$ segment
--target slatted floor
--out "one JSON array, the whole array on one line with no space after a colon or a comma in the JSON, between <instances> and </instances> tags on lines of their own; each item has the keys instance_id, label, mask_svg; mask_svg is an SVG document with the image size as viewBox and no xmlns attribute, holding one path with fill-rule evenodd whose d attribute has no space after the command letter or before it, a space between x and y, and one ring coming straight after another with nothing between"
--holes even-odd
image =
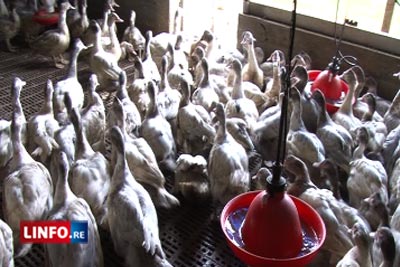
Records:
<instances>
[{"instance_id":1,"label":"slatted floor","mask_svg":"<svg viewBox=\"0 0 400 267\"><path fill-rule=\"evenodd\" d=\"M227 246L218 223L211 220L213 209L210 203L204 203L200 206L193 207L183 201L181 206L175 210L169 211L162 210L158 211L160 236L164 250L171 264L177 267L220 267L224 266L237 267L244 267L242 263L238 261ZM27 82L21 93L21 102L27 118L39 110L43 101L43 92L47 79L57 80L63 77L67 71L57 69L44 62L39 57L32 55L28 48L21 48L18 53L11 53L0 51L0 118L10 120L12 111L10 96L12 79L16 76ZM16 267L37 267L44 266L44 251L40 245L35 245L30 253L26 256L16 260ZM109 236L106 232L101 233L105 262L105 266L123 266L123 261L115 253ZM88 65L80 62L78 77L86 85L89 75ZM127 62L122 62L121 66L127 71L128 78L133 75L133 67ZM168 184L169 189L172 182L169 179Z\"/></svg>"}]
</instances>

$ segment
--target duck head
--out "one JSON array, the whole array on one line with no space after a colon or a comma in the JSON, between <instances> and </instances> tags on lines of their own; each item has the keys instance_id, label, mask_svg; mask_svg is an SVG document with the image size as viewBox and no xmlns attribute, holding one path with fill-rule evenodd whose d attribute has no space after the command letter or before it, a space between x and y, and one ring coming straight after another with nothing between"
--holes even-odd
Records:
<instances>
[{"instance_id":1,"label":"duck head","mask_svg":"<svg viewBox=\"0 0 400 267\"><path fill-rule=\"evenodd\" d=\"M94 34L99 34L101 33L101 29L99 25L96 20L94 20L94 19L90 21L89 25L88 30Z\"/></svg>"},{"instance_id":2,"label":"duck head","mask_svg":"<svg viewBox=\"0 0 400 267\"><path fill-rule=\"evenodd\" d=\"M253 36L253 34L249 31L244 31L242 35L242 39L241 44L247 46L253 45L256 40Z\"/></svg>"}]
</instances>

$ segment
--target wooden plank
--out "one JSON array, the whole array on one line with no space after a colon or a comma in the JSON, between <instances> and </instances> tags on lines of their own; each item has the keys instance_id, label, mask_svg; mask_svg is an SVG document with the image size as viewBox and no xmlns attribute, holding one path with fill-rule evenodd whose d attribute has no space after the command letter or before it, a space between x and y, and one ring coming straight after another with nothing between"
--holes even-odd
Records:
<instances>
[{"instance_id":1,"label":"wooden plank","mask_svg":"<svg viewBox=\"0 0 400 267\"><path fill-rule=\"evenodd\" d=\"M399 87L399 82L397 78L393 77L393 74L399 71L400 57L370 48L344 41L342 41L341 50L344 55L351 55L357 58L360 66L365 70L366 75L371 75L379 82L379 95L387 99L392 100ZM264 51L267 57L276 49L280 49L287 55L289 43L289 26L253 16L241 14L239 17L238 38L240 38L242 32L248 30L252 32L257 40L255 45L261 47ZM312 58L312 67L315 69L325 69L335 54L335 43L333 38L324 34L320 34L299 28L297 28L296 32L294 50L295 54L305 50ZM342 69L347 68L346 63L342 63Z\"/></svg>"},{"instance_id":2,"label":"wooden plank","mask_svg":"<svg viewBox=\"0 0 400 267\"><path fill-rule=\"evenodd\" d=\"M395 2L395 0L387 0L387 2L385 10L384 17L381 30L384 32L388 33L389 32L392 19L394 10Z\"/></svg>"},{"instance_id":3,"label":"wooden plank","mask_svg":"<svg viewBox=\"0 0 400 267\"><path fill-rule=\"evenodd\" d=\"M138 1L126 0L118 0L117 2L120 6L115 10L124 21L124 23L117 24L120 35L127 26L129 22L130 14L131 10L135 10L137 15L136 20L136 26L141 30L143 34L148 30L153 30L154 35L161 32L168 32L170 29L172 15L175 11L170 11L171 7L178 6L178 0L142 0ZM98 0L88 0L88 16L91 18L102 18L103 7Z\"/></svg>"},{"instance_id":4,"label":"wooden plank","mask_svg":"<svg viewBox=\"0 0 400 267\"><path fill-rule=\"evenodd\" d=\"M355 27L346 26L343 36L343 39L361 45L370 47L400 56L400 40L386 34L378 34L373 32L369 32ZM247 12L243 12L248 15L252 15L257 17L279 22L285 24L290 25L291 21L291 12L284 10L250 2L247 5ZM335 27L334 23L329 21L300 14L297 14L297 23L298 27L329 36L333 36ZM339 22L337 27L341 26Z\"/></svg>"}]
</instances>

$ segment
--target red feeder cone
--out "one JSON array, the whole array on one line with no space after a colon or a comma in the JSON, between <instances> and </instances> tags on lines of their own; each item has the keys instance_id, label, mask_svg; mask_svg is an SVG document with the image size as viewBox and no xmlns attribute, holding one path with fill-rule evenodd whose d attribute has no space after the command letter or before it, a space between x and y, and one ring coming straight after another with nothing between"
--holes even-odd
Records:
<instances>
[{"instance_id":1,"label":"red feeder cone","mask_svg":"<svg viewBox=\"0 0 400 267\"><path fill-rule=\"evenodd\" d=\"M327 69L323 71L313 70L309 71L309 80L313 82L311 86L311 93L317 89L318 89L324 94L326 101L326 105L327 111L331 114L335 113L340 107L342 103L344 98L348 91L348 86L337 74L339 70L339 63L338 58L334 57L332 62L329 64Z\"/></svg>"},{"instance_id":2,"label":"red feeder cone","mask_svg":"<svg viewBox=\"0 0 400 267\"><path fill-rule=\"evenodd\" d=\"M58 23L59 17L59 12L49 13L44 9L40 9L34 14L32 18L33 20L34 21L42 25L46 26L50 26Z\"/></svg>"},{"instance_id":3,"label":"red feeder cone","mask_svg":"<svg viewBox=\"0 0 400 267\"><path fill-rule=\"evenodd\" d=\"M342 94L342 82L340 78L334 73L329 69L323 71L319 73L312 85L311 90L313 91L316 89L320 89L323 93L325 97L326 98L331 100L332 101L336 101L340 99Z\"/></svg>"},{"instance_id":4,"label":"red feeder cone","mask_svg":"<svg viewBox=\"0 0 400 267\"><path fill-rule=\"evenodd\" d=\"M256 196L250 205L241 230L242 238L247 250L253 254L265 257L282 259L293 258L299 255L303 245L301 226L298 211L292 199L285 193L285 183L283 180L279 190L263 190Z\"/></svg>"}]
</instances>

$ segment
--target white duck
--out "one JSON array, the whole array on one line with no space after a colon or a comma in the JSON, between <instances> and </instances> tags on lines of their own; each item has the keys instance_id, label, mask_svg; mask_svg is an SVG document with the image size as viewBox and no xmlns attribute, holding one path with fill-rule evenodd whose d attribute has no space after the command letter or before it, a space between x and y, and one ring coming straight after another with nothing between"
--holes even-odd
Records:
<instances>
[{"instance_id":1,"label":"white duck","mask_svg":"<svg viewBox=\"0 0 400 267\"><path fill-rule=\"evenodd\" d=\"M0 16L2 17L6 16L4 17L8 17L9 16L9 12L7 6L4 1L5 0L0 0Z\"/></svg>"},{"instance_id":2,"label":"white duck","mask_svg":"<svg viewBox=\"0 0 400 267\"><path fill-rule=\"evenodd\" d=\"M322 143L316 134L309 132L306 128L302 119L302 107L300 95L299 91L294 86L290 90L290 103L292 107L288 134L287 135L287 144L288 152L302 159L309 167L315 162L319 162L325 160L325 149Z\"/></svg>"},{"instance_id":3,"label":"white duck","mask_svg":"<svg viewBox=\"0 0 400 267\"><path fill-rule=\"evenodd\" d=\"M351 133L353 137L355 136L354 132L356 128L361 126L361 121L353 115L353 110L352 105L356 87L357 83L356 79L356 75L352 68L351 68L342 73L342 77L347 83L349 87L348 93L347 93L343 102L339 109L334 113L332 117L333 121L342 126Z\"/></svg>"},{"instance_id":4,"label":"white duck","mask_svg":"<svg viewBox=\"0 0 400 267\"><path fill-rule=\"evenodd\" d=\"M161 63L161 77L160 88L159 92L157 96L158 100L158 107L162 115L169 121L176 119L179 108L179 104L181 99L181 94L178 90L170 88L169 82L167 77L168 63L168 59L166 55L163 55Z\"/></svg>"},{"instance_id":5,"label":"white duck","mask_svg":"<svg viewBox=\"0 0 400 267\"><path fill-rule=\"evenodd\" d=\"M150 46L150 44L152 41L153 36L153 32L150 30L146 32L145 55L144 53L143 64L143 69L144 75L145 77L154 81L158 84L161 79L161 77L157 66L152 57Z\"/></svg>"},{"instance_id":6,"label":"white duck","mask_svg":"<svg viewBox=\"0 0 400 267\"><path fill-rule=\"evenodd\" d=\"M387 135L388 134L386 125L381 121L373 120L373 114L378 114L375 112L376 106L376 102L375 97L370 93L363 95L362 100L367 104L368 108L367 112L363 114L363 116L361 119L363 125L368 131L370 137L367 146L367 150L370 152L374 152L376 153L381 151Z\"/></svg>"},{"instance_id":7,"label":"white duck","mask_svg":"<svg viewBox=\"0 0 400 267\"><path fill-rule=\"evenodd\" d=\"M400 125L396 127L396 128L389 132L383 145L382 154L382 156L384 160L385 168L388 174L390 177L397 159L400 157L400 148L399 144L400 138Z\"/></svg>"},{"instance_id":8,"label":"white duck","mask_svg":"<svg viewBox=\"0 0 400 267\"><path fill-rule=\"evenodd\" d=\"M370 253L371 243L369 239L369 235L368 234L363 227L356 223L352 228L352 239L354 243L354 247L350 249L342 259L338 263L335 267L372 267L371 255Z\"/></svg>"},{"instance_id":9,"label":"white duck","mask_svg":"<svg viewBox=\"0 0 400 267\"><path fill-rule=\"evenodd\" d=\"M377 230L376 232L370 233L370 237L374 238L374 242L372 248L372 257L374 266L380 267L380 264L386 260L384 254L390 251L383 251L379 241L381 231L390 231L385 234L391 234L396 244L393 251L395 256L394 261L394 266L399 266L400 262L400 233L393 228L391 228L390 221L389 210L382 197L380 193L376 192L372 196L368 198L363 201L363 206L360 210L371 223L372 228Z\"/></svg>"},{"instance_id":10,"label":"white duck","mask_svg":"<svg viewBox=\"0 0 400 267\"><path fill-rule=\"evenodd\" d=\"M211 125L211 118L209 113L205 110L203 106L193 104L190 100L190 96L191 94L189 85L186 81L182 81L182 96L177 116L177 144L181 150L185 153L194 155L203 153L208 154L209 149L210 149L215 137L215 130Z\"/></svg>"},{"instance_id":11,"label":"white duck","mask_svg":"<svg viewBox=\"0 0 400 267\"><path fill-rule=\"evenodd\" d=\"M109 38L110 33L109 32L109 28L108 23L109 15L110 13L115 11L114 7L119 7L119 4L114 1L116 0L106 0L105 2L104 0L103 12L103 16L102 18L97 20L101 29L102 35L102 43L106 45L109 44L110 39ZM115 30L116 30L116 28L112 29Z\"/></svg>"},{"instance_id":12,"label":"white duck","mask_svg":"<svg viewBox=\"0 0 400 267\"><path fill-rule=\"evenodd\" d=\"M276 65L285 66L286 64L285 55L283 51L278 49L275 49L271 54L264 62L260 63L260 67L262 70L267 83L272 78L273 74L273 70L275 63L279 63ZM300 54L297 54L292 60L292 65L294 69L295 67L299 61L304 62L306 61L304 56Z\"/></svg>"},{"instance_id":13,"label":"white duck","mask_svg":"<svg viewBox=\"0 0 400 267\"><path fill-rule=\"evenodd\" d=\"M101 88L109 91L113 91L114 87L118 80L119 74L123 71L119 66L117 61L113 54L105 51L102 45L101 36L102 33L100 27L96 21L92 20L88 28L89 32L95 36L94 45L91 50L91 53L89 63L91 69L98 77Z\"/></svg>"},{"instance_id":14,"label":"white duck","mask_svg":"<svg viewBox=\"0 0 400 267\"><path fill-rule=\"evenodd\" d=\"M143 64L140 58L136 58L134 65L135 65L135 74L136 72L135 78L132 83L127 89L129 97L133 103L135 103L142 120L143 120L149 107L150 99L147 90L147 85L150 79L144 76L143 68Z\"/></svg>"},{"instance_id":15,"label":"white duck","mask_svg":"<svg viewBox=\"0 0 400 267\"><path fill-rule=\"evenodd\" d=\"M104 135L106 127L106 118L105 109L103 101L100 96L96 91L98 84L97 76L94 74L92 74L89 79L90 86L89 87L88 98L86 106L81 110L81 117L84 131L88 141L95 151L104 151L105 147L105 137Z\"/></svg>"},{"instance_id":16,"label":"white duck","mask_svg":"<svg viewBox=\"0 0 400 267\"><path fill-rule=\"evenodd\" d=\"M109 30L108 29L110 40L110 44L105 46L104 49L108 52L114 55L115 58L118 62L122 57L122 50L121 45L117 36L116 27L116 23L120 23L124 22L118 15L116 12L110 12L108 16L109 16L107 22Z\"/></svg>"},{"instance_id":17,"label":"white duck","mask_svg":"<svg viewBox=\"0 0 400 267\"><path fill-rule=\"evenodd\" d=\"M59 147L59 149L66 153L70 166L74 162L75 154L75 146L76 138L74 129L72 124L69 119L72 109L72 101L70 96L68 92L64 94L64 105L67 111L68 117L68 122L66 117L65 119L64 125L61 126L58 131L55 132L54 137ZM56 171L56 165L50 163L51 168L50 169L51 174L53 175L53 171ZM51 160L53 162L53 156Z\"/></svg>"},{"instance_id":18,"label":"white duck","mask_svg":"<svg viewBox=\"0 0 400 267\"><path fill-rule=\"evenodd\" d=\"M254 135L253 139L255 144L256 149L262 156L263 160L271 161L276 159L277 150L278 146L277 145L279 134L279 130L281 111L281 103L278 104L267 109L261 114L257 123L254 129ZM288 109L291 108L289 104Z\"/></svg>"},{"instance_id":19,"label":"white duck","mask_svg":"<svg viewBox=\"0 0 400 267\"><path fill-rule=\"evenodd\" d=\"M254 102L255 101L260 112L262 112L266 108L275 105L279 100L279 95L282 89L281 68L279 61L274 61L272 65L272 76L266 83L265 88L265 92L261 95L261 99L259 98L254 98Z\"/></svg>"},{"instance_id":20,"label":"white duck","mask_svg":"<svg viewBox=\"0 0 400 267\"><path fill-rule=\"evenodd\" d=\"M391 228L392 228L397 231L400 232L400 206L399 204L393 213L393 214L391 218L390 223Z\"/></svg>"},{"instance_id":21,"label":"white duck","mask_svg":"<svg viewBox=\"0 0 400 267\"><path fill-rule=\"evenodd\" d=\"M280 72L278 63L274 62L273 65L273 77L270 79L264 92L256 85L252 82L248 81L243 81L244 90L247 97L253 101L256 105L260 114L268 108L275 105L279 102L279 96L282 87L281 82ZM231 76L228 76L228 83L229 85L229 80Z\"/></svg>"},{"instance_id":22,"label":"white duck","mask_svg":"<svg viewBox=\"0 0 400 267\"><path fill-rule=\"evenodd\" d=\"M381 226L389 226L389 211L383 196L382 196L381 192L375 192L368 197L362 200L360 207L358 209L360 212L369 223L373 231L375 231Z\"/></svg>"},{"instance_id":23,"label":"white duck","mask_svg":"<svg viewBox=\"0 0 400 267\"><path fill-rule=\"evenodd\" d=\"M131 98L129 97L126 85L127 85L127 79L125 71L121 71L119 75L119 85L117 90L116 97L122 102L126 116L125 117L126 121L125 122L125 128L128 134L132 136L138 136L138 131L141 125L141 116L138 110L137 105L135 105L135 102L131 101ZM109 112L107 116L107 128L110 129L115 124L116 120L114 112Z\"/></svg>"},{"instance_id":24,"label":"white duck","mask_svg":"<svg viewBox=\"0 0 400 267\"><path fill-rule=\"evenodd\" d=\"M13 255L14 257L13 238L13 234L11 229L8 225L7 223L0 219L0 265L4 267L14 267L14 260Z\"/></svg>"},{"instance_id":25,"label":"white duck","mask_svg":"<svg viewBox=\"0 0 400 267\"><path fill-rule=\"evenodd\" d=\"M262 89L264 85L264 81L263 72L259 66L255 55L254 48L254 41L256 41L251 32L247 31L245 31L242 36L242 41L241 43L247 51L248 55L247 59L248 63L243 67L243 81L250 81L257 85L260 89Z\"/></svg>"},{"instance_id":26,"label":"white duck","mask_svg":"<svg viewBox=\"0 0 400 267\"><path fill-rule=\"evenodd\" d=\"M237 142L243 146L247 152L250 152L254 150L254 146L253 142L251 138L251 132L250 128L246 122L242 119L238 118L226 118L226 128L227 130Z\"/></svg>"},{"instance_id":27,"label":"white duck","mask_svg":"<svg viewBox=\"0 0 400 267\"><path fill-rule=\"evenodd\" d=\"M189 154L181 154L176 162L177 166L175 172L175 179L173 191L176 193L180 193L187 201L197 203L202 203L207 200L210 196L210 186L208 178L207 169L207 161L203 156L199 155L193 156Z\"/></svg>"},{"instance_id":28,"label":"white duck","mask_svg":"<svg viewBox=\"0 0 400 267\"><path fill-rule=\"evenodd\" d=\"M58 26L56 29L52 29L48 30L40 35L30 42L30 47L35 51L40 54L50 56L53 58L54 63L56 68L63 68L65 63L65 59L63 58L63 54L68 48L70 44L70 35L68 27L66 21L66 14L69 9L75 9L68 1L61 3L60 12L60 16L58 22Z\"/></svg>"},{"instance_id":29,"label":"white duck","mask_svg":"<svg viewBox=\"0 0 400 267\"><path fill-rule=\"evenodd\" d=\"M54 13L55 11L55 6L57 5L55 0L43 0L41 1L42 5L48 14L49 13Z\"/></svg>"},{"instance_id":30,"label":"white duck","mask_svg":"<svg viewBox=\"0 0 400 267\"><path fill-rule=\"evenodd\" d=\"M367 198L375 192L380 192L386 204L388 200L387 182L388 180L386 172L382 164L378 161L370 160L363 155L369 138L367 130L363 127L357 128L357 137L358 145L353 154L353 159L350 164L350 173L347 182L347 187L349 194L349 203L354 207L358 208L364 198Z\"/></svg>"},{"instance_id":31,"label":"white duck","mask_svg":"<svg viewBox=\"0 0 400 267\"><path fill-rule=\"evenodd\" d=\"M72 107L82 108L84 101L84 95L82 86L78 79L78 57L81 51L87 48L79 39L75 39L74 46L69 63L67 75L56 83L54 89L53 106L54 104L54 112L57 119L62 125L67 121L68 115L65 108L64 101L64 96L67 91L71 98Z\"/></svg>"},{"instance_id":32,"label":"white duck","mask_svg":"<svg viewBox=\"0 0 400 267\"><path fill-rule=\"evenodd\" d=\"M189 70L188 65L188 61L185 54L180 47L182 40L182 36L178 34L175 46L174 48L170 43L167 48L170 55L171 60L170 61L170 65L167 70L168 72L168 80L172 88L180 90L180 83L181 79L185 79L189 84L193 84L193 78Z\"/></svg>"},{"instance_id":33,"label":"white duck","mask_svg":"<svg viewBox=\"0 0 400 267\"><path fill-rule=\"evenodd\" d=\"M71 25L79 19L80 17L79 2L81 2L77 0L73 0L73 5L75 8L76 9L71 9L67 11L66 21L67 23L68 28L71 29Z\"/></svg>"},{"instance_id":34,"label":"white duck","mask_svg":"<svg viewBox=\"0 0 400 267\"><path fill-rule=\"evenodd\" d=\"M98 225L103 227L105 224L104 220L106 215L105 202L108 192L110 184L110 168L109 163L102 153L93 151L85 136L81 119L78 110L73 107L71 114L71 121L74 127L76 137L75 150L75 161L71 167L71 176L69 181L72 191L79 197L81 197L87 201L92 211Z\"/></svg>"},{"instance_id":35,"label":"white duck","mask_svg":"<svg viewBox=\"0 0 400 267\"><path fill-rule=\"evenodd\" d=\"M52 206L53 198L53 184L49 173L45 166L39 162L37 162L29 155L21 141L21 133L23 120L21 116L22 112L22 107L19 99L21 88L26 83L16 77L13 82L12 96L13 96L13 109L11 128L11 132L13 148L13 156L9 164L9 174L3 181L3 205L4 219L13 231L14 251L14 257L21 257L27 254L30 250L32 244L20 244L20 221L25 220L43 220Z\"/></svg>"},{"instance_id":36,"label":"white duck","mask_svg":"<svg viewBox=\"0 0 400 267\"><path fill-rule=\"evenodd\" d=\"M202 61L204 57L206 59L205 52L203 48L199 46L195 50L192 56L192 60L195 64L194 69L190 73L186 70L184 71L179 67L176 66L170 70L169 75L169 79L171 84L175 85L179 90L180 82L182 79L186 80L191 86L192 84L194 88L198 88L204 78L205 74ZM225 103L230 99L230 95L232 90L233 81L228 84L225 77L230 73L226 63L218 63L212 60L208 60L208 78L211 86L217 94L220 102ZM255 85L254 86L258 88L259 88Z\"/></svg>"},{"instance_id":37,"label":"white duck","mask_svg":"<svg viewBox=\"0 0 400 267\"><path fill-rule=\"evenodd\" d=\"M298 197L313 207L321 216L326 226L326 239L323 245L323 249L327 250L333 254L334 258L341 258L354 246L348 232L349 228L344 223L341 219L342 217L342 211L336 199L330 190L322 189L317 188L311 181L305 163L298 158L292 155L288 155L284 164L285 170L294 175L295 175L293 183L289 184L287 192L292 195Z\"/></svg>"},{"instance_id":38,"label":"white duck","mask_svg":"<svg viewBox=\"0 0 400 267\"><path fill-rule=\"evenodd\" d=\"M130 18L128 27L125 29L122 40L128 42L132 45L134 50L140 58L142 58L144 51L146 39L145 38L139 29L135 26L136 16L136 12L133 10L131 10Z\"/></svg>"},{"instance_id":39,"label":"white duck","mask_svg":"<svg viewBox=\"0 0 400 267\"><path fill-rule=\"evenodd\" d=\"M88 203L83 199L76 196L71 190L68 183L69 169L69 165L65 153L60 152L56 156L59 163L58 170L59 175L55 189L54 201L54 205L47 216L47 220L78 221L83 221L87 222L87 243L67 244L45 244L47 265L51 267L84 266L103 267L103 254L101 246L101 242L96 222Z\"/></svg>"},{"instance_id":40,"label":"white duck","mask_svg":"<svg viewBox=\"0 0 400 267\"><path fill-rule=\"evenodd\" d=\"M382 256L382 259L373 258L374 267L394 267L400 264L399 248L398 239L396 243L395 235L391 229L387 227L380 227L374 235L374 248L379 249Z\"/></svg>"},{"instance_id":41,"label":"white duck","mask_svg":"<svg viewBox=\"0 0 400 267\"><path fill-rule=\"evenodd\" d=\"M354 116L360 119L361 120L365 112L368 112L368 107L365 102L361 101L361 94L364 89L365 85L365 73L361 66L357 65L352 68L354 72L356 80L356 85L354 91L354 102L352 106Z\"/></svg>"},{"instance_id":42,"label":"white duck","mask_svg":"<svg viewBox=\"0 0 400 267\"><path fill-rule=\"evenodd\" d=\"M384 115L384 123L386 124L388 132L389 132L396 128L400 123L400 111L399 107L400 103L400 90L399 90L394 97L388 109Z\"/></svg>"},{"instance_id":43,"label":"white duck","mask_svg":"<svg viewBox=\"0 0 400 267\"><path fill-rule=\"evenodd\" d=\"M58 148L58 145L54 137L55 132L59 129L59 124L54 117L53 108L52 102L54 89L51 80L48 80L44 92L44 100L42 108L35 114L30 118L27 124L28 134L28 149L34 158L38 157L42 163L46 163L53 150Z\"/></svg>"},{"instance_id":44,"label":"white duck","mask_svg":"<svg viewBox=\"0 0 400 267\"><path fill-rule=\"evenodd\" d=\"M17 51L15 47L11 44L11 39L12 39L18 34L20 30L21 24L20 18L16 10L16 8L13 8L10 15L7 14L6 16L0 16L0 35L1 39L5 40L6 45L8 50L11 52L15 52Z\"/></svg>"},{"instance_id":45,"label":"white duck","mask_svg":"<svg viewBox=\"0 0 400 267\"><path fill-rule=\"evenodd\" d=\"M153 37L151 42L150 45L152 55L154 58L156 62L157 66L160 66L162 56L166 54L167 52L167 48L169 44L175 44L177 35L180 31L182 27L181 26L182 18L183 18L181 10L181 8L178 8L175 12L173 20L173 27L172 32L162 32L157 34Z\"/></svg>"},{"instance_id":46,"label":"white duck","mask_svg":"<svg viewBox=\"0 0 400 267\"><path fill-rule=\"evenodd\" d=\"M72 39L78 38L82 38L85 32L89 26L89 20L87 14L87 0L81 0L78 6L80 10L79 9L79 14L77 18L75 19L69 24L68 25ZM68 22L68 16L67 18L67 24Z\"/></svg>"},{"instance_id":47,"label":"white duck","mask_svg":"<svg viewBox=\"0 0 400 267\"><path fill-rule=\"evenodd\" d=\"M272 175L271 171L267 168L265 167L261 167L256 173L255 175L251 177L251 190L265 190L267 187L267 181L268 177L272 176Z\"/></svg>"},{"instance_id":48,"label":"white duck","mask_svg":"<svg viewBox=\"0 0 400 267\"><path fill-rule=\"evenodd\" d=\"M132 174L136 179L140 183L147 189L156 207L171 208L179 205L179 201L165 189L165 178L158 165L155 154L145 139L141 137L132 137L127 134L125 128L125 112L121 102L117 97L113 103L113 111L116 116L116 124L123 134L125 143L125 152L127 161ZM117 159L116 151L111 150L111 165L114 167Z\"/></svg>"},{"instance_id":49,"label":"white duck","mask_svg":"<svg viewBox=\"0 0 400 267\"><path fill-rule=\"evenodd\" d=\"M208 164L208 171L210 183L211 194L214 202L217 206L216 212L219 212L219 208L223 207L228 201L239 194L246 192L250 189L250 176L248 168L248 157L243 147L237 142L233 138L226 129L226 119L224 110L222 104L218 103L216 107L216 117L219 121L219 125L212 149L211 148Z\"/></svg>"},{"instance_id":50,"label":"white duck","mask_svg":"<svg viewBox=\"0 0 400 267\"><path fill-rule=\"evenodd\" d=\"M199 85L195 90L193 93L192 98L193 103L197 105L201 105L202 106L209 112L213 109L214 105L219 102L219 97L210 81L209 76L209 69L208 62L206 58L203 58L201 62L202 69L204 74L203 78Z\"/></svg>"},{"instance_id":51,"label":"white duck","mask_svg":"<svg viewBox=\"0 0 400 267\"><path fill-rule=\"evenodd\" d=\"M365 87L367 88L367 92L370 93L371 93L375 96L377 104L376 109L377 113L382 117L383 117L389 108L391 104L391 101L388 100L383 98L378 95L378 84L376 80L371 76L367 77L366 76Z\"/></svg>"},{"instance_id":52,"label":"white duck","mask_svg":"<svg viewBox=\"0 0 400 267\"><path fill-rule=\"evenodd\" d=\"M391 211L393 211L399 206L400 202L400 176L399 178L400 172L400 161L398 158L395 163L394 167L389 177L390 184L389 185L390 193L389 191L390 199L389 204Z\"/></svg>"},{"instance_id":53,"label":"white duck","mask_svg":"<svg viewBox=\"0 0 400 267\"><path fill-rule=\"evenodd\" d=\"M141 136L147 141L154 152L157 159L159 165L162 170L166 170L174 172L176 165L175 161L176 157L176 146L171 127L167 120L160 114L158 107L158 101L157 97L158 89L152 80L148 84L148 91L150 98L150 105L145 117L139 130Z\"/></svg>"},{"instance_id":54,"label":"white duck","mask_svg":"<svg viewBox=\"0 0 400 267\"><path fill-rule=\"evenodd\" d=\"M246 97L243 90L242 85L242 66L238 59L234 59L232 63L232 68L236 76L232 92L232 99L227 102L225 108L226 117L229 118L235 117L243 119L249 126L250 129L253 130L258 119L259 115L257 108L254 102Z\"/></svg>"},{"instance_id":55,"label":"white duck","mask_svg":"<svg viewBox=\"0 0 400 267\"><path fill-rule=\"evenodd\" d=\"M11 122L6 120L1 119L0 122L0 168L6 166L7 162L11 159L13 151L12 152L11 133L10 125L11 127Z\"/></svg>"},{"instance_id":56,"label":"white duck","mask_svg":"<svg viewBox=\"0 0 400 267\"><path fill-rule=\"evenodd\" d=\"M172 266L167 260L159 238L158 220L156 210L148 193L135 179L132 175L125 157L125 150L124 137L118 127L114 126L111 130L111 140L113 148L117 154L117 159L111 181L109 195L107 199L108 217L110 232L115 251L125 260L126 265L131 267L138 266Z\"/></svg>"},{"instance_id":57,"label":"white duck","mask_svg":"<svg viewBox=\"0 0 400 267\"><path fill-rule=\"evenodd\" d=\"M179 65L181 69L185 70L189 70L189 63L187 57L187 53L185 50L184 46L184 42L182 34L177 34L176 39L176 41L173 48L173 56L171 60L172 62L173 60L174 65ZM171 67L173 66L171 63Z\"/></svg>"},{"instance_id":58,"label":"white duck","mask_svg":"<svg viewBox=\"0 0 400 267\"><path fill-rule=\"evenodd\" d=\"M318 125L319 117L321 113L321 109L319 105L313 100L312 95L310 91L307 87L309 78L308 75L307 70L304 66L300 65L296 65L293 69L291 76L291 84L296 87L299 91L301 96L302 110L302 118L304 123L307 130L313 133L316 133Z\"/></svg>"},{"instance_id":59,"label":"white duck","mask_svg":"<svg viewBox=\"0 0 400 267\"><path fill-rule=\"evenodd\" d=\"M214 49L215 38L214 34L210 31L205 29L202 35L199 40L196 41L190 45L190 50L189 55L192 56L196 48L200 46L201 47L204 49L206 58L209 59ZM193 67L191 66L190 66L188 67Z\"/></svg>"},{"instance_id":60,"label":"white duck","mask_svg":"<svg viewBox=\"0 0 400 267\"><path fill-rule=\"evenodd\" d=\"M339 176L338 169L336 165L332 160L328 158L323 161L318 163L312 164L319 169L321 174L320 179L322 183L324 182L330 185L328 189L330 189L335 197L338 201L337 203L342 210L342 214L341 218L346 225L350 228L356 223L363 227L368 233L371 231L370 225L366 218L360 213L360 211L350 205L342 199L342 193L341 195Z\"/></svg>"},{"instance_id":61,"label":"white duck","mask_svg":"<svg viewBox=\"0 0 400 267\"><path fill-rule=\"evenodd\" d=\"M318 103L321 110L320 114L316 133L318 138L319 138L324 146L327 158L331 158L338 166L348 173L350 170L349 163L351 159L352 155L353 147L353 139L350 133L342 126L334 122L329 115L326 110L326 104L324 96L321 91L317 89L313 92L312 98Z\"/></svg>"}]
</instances>

